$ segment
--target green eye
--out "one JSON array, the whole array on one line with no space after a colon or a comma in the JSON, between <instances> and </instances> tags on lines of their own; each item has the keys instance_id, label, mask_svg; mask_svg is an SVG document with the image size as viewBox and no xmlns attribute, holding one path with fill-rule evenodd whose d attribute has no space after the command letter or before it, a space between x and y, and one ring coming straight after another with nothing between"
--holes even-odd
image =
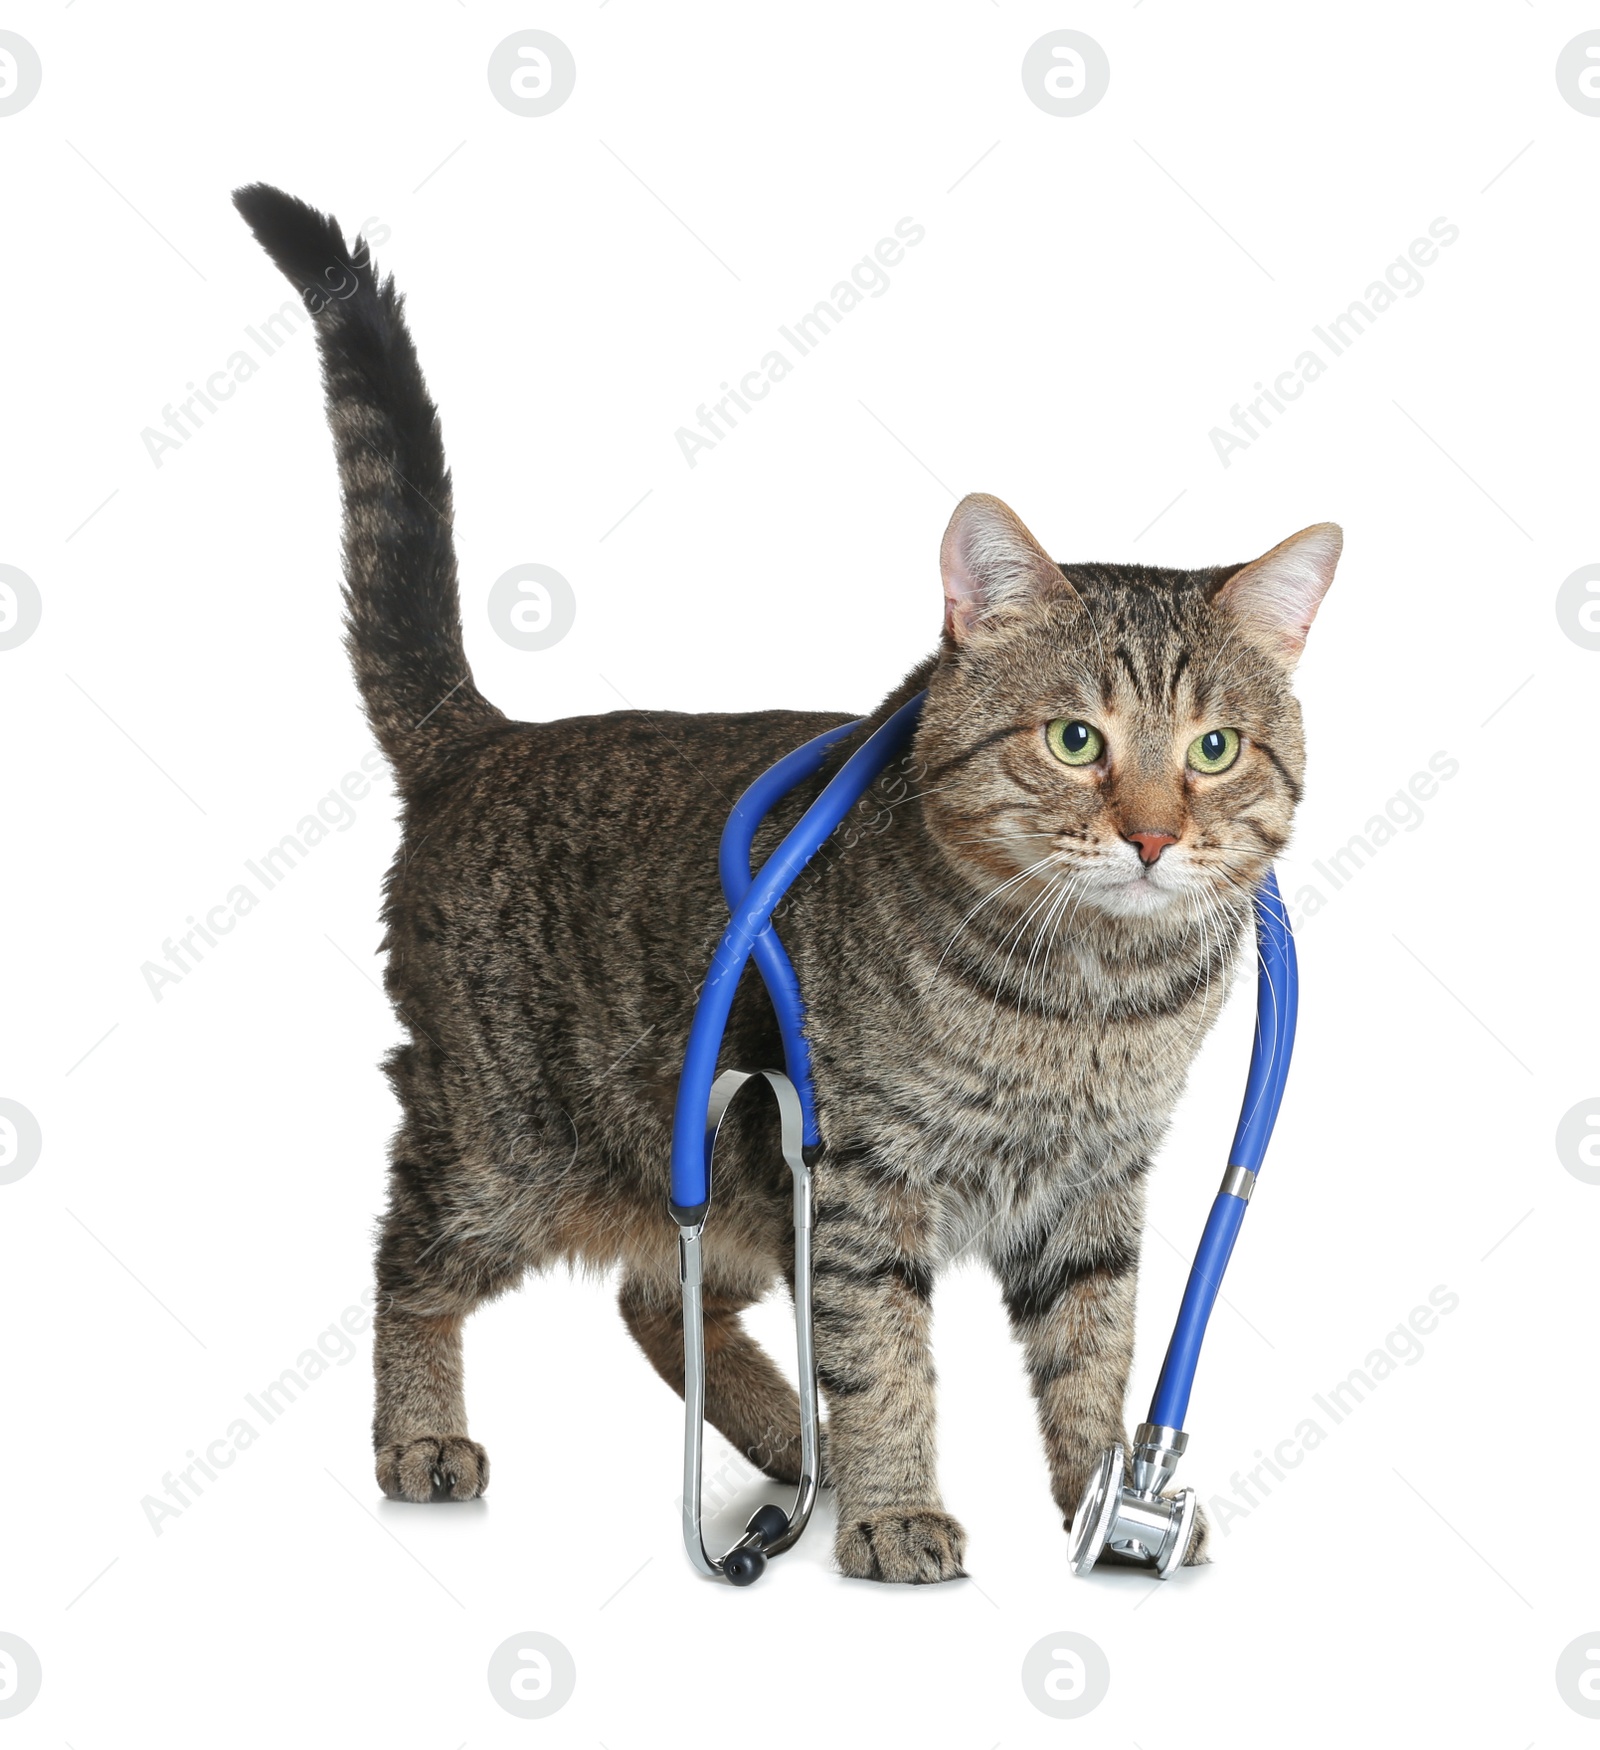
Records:
<instances>
[{"instance_id":1,"label":"green eye","mask_svg":"<svg viewBox=\"0 0 1600 1750\"><path fill-rule=\"evenodd\" d=\"M1237 761L1240 749L1240 735L1236 729L1213 729L1198 737L1190 744L1187 754L1187 764L1200 773L1215 774L1226 770Z\"/></svg>"},{"instance_id":2,"label":"green eye","mask_svg":"<svg viewBox=\"0 0 1600 1750\"><path fill-rule=\"evenodd\" d=\"M1082 720L1053 720L1047 727L1047 741L1051 751L1061 762L1070 766L1084 766L1094 763L1104 751L1104 739L1097 730Z\"/></svg>"}]
</instances>

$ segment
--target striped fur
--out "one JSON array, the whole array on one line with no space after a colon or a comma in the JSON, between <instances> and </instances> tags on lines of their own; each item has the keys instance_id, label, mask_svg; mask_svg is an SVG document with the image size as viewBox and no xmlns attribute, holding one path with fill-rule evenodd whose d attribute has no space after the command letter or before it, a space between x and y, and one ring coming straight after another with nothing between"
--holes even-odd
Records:
<instances>
[{"instance_id":1,"label":"striped fur","mask_svg":"<svg viewBox=\"0 0 1600 1750\"><path fill-rule=\"evenodd\" d=\"M1263 615L1311 617L1303 581L1235 566L1192 571L1051 563L996 500L965 501L946 541L949 614L941 647L871 715L876 724L921 686L930 695L913 746L794 886L780 924L806 991L824 1140L817 1170L817 1336L844 1573L897 1582L959 1574L965 1541L937 1486L929 1306L941 1270L966 1254L995 1270L1034 1386L1056 1501L1067 1516L1099 1450L1122 1435L1145 1175L1247 935L1251 892L1288 836L1304 755L1287 669L1299 645L1262 636ZM386 890L387 986L408 1039L387 1066L403 1110L378 1256L376 1452L384 1491L410 1500L478 1493L488 1457L466 1434L460 1331L474 1306L561 1261L621 1273L621 1317L661 1377L682 1389L675 1240L664 1210L674 1087L697 988L723 920L714 853L730 798L777 757L847 714L672 715L630 711L544 724L509 723L475 691L460 643L446 473L435 419L393 291L323 216L260 186L237 197L259 237L300 288L349 275L348 295L313 299L344 493L351 652L367 706L404 796L403 841ZM733 1445L780 1478L796 1472L794 1393L740 1327L739 1313L792 1271L793 1235L772 1113L752 1098L729 1115L707 1235L709 1414ZM723 1062L748 1067L781 1062L773 1016L752 974L735 1002ZM1101 727L1113 752L1100 771L1069 771L1047 751L1045 724L1077 715ZM1217 724L1240 729L1245 751L1230 774L1201 780L1182 765L1187 741ZM852 744L761 830L765 855ZM1179 841L1146 871L1126 834L1160 828Z\"/></svg>"}]
</instances>

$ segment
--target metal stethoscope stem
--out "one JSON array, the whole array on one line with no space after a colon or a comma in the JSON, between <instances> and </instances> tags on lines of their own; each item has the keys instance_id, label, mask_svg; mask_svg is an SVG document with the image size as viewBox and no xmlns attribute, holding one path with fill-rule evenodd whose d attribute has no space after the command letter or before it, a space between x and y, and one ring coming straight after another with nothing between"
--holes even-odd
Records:
<instances>
[{"instance_id":1,"label":"metal stethoscope stem","mask_svg":"<svg viewBox=\"0 0 1600 1750\"><path fill-rule=\"evenodd\" d=\"M702 1232L705 1218L678 1226L685 1343L685 1438L683 1488L683 1531L689 1557L702 1574L744 1586L759 1578L769 1557L784 1552L798 1540L809 1520L820 1482L820 1415L812 1320L812 1173L804 1151L800 1102L793 1084L782 1072L728 1070L713 1083L707 1115L707 1152L711 1157L723 1117L735 1097L750 1080L766 1081L778 1101L783 1156L793 1178L794 1298L800 1415L801 1475L793 1505L787 1515L778 1506L764 1506L749 1520L743 1537L720 1559L709 1555L704 1542L702 1518L703 1437L706 1382L703 1307Z\"/></svg>"}]
</instances>

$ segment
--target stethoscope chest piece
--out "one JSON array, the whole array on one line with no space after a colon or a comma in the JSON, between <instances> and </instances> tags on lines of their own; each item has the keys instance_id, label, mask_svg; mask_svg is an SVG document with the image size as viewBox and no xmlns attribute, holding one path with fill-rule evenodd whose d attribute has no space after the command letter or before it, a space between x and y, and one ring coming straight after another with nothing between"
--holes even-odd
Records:
<instances>
[{"instance_id":1,"label":"stethoscope chest piece","mask_svg":"<svg viewBox=\"0 0 1600 1750\"><path fill-rule=\"evenodd\" d=\"M1151 1569L1164 1581L1182 1564L1191 1543L1197 1508L1195 1490L1186 1488L1173 1496L1160 1492L1182 1448L1155 1448L1155 1462L1142 1457L1135 1462L1133 1484L1125 1483L1124 1448L1116 1443L1102 1457L1079 1502L1069 1534L1069 1565L1075 1576L1086 1577L1098 1563ZM1151 1452L1146 1434L1171 1434L1146 1425L1140 1427L1138 1453Z\"/></svg>"}]
</instances>

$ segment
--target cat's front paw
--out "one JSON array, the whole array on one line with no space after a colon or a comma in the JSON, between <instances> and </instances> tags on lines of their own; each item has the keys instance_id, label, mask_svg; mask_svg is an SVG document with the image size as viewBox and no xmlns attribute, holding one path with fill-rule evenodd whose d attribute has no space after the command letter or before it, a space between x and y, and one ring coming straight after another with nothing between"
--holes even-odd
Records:
<instances>
[{"instance_id":1,"label":"cat's front paw","mask_svg":"<svg viewBox=\"0 0 1600 1750\"><path fill-rule=\"evenodd\" d=\"M953 1517L938 1509L919 1507L906 1509L886 1509L855 1519L841 1519L836 1546L837 1561L845 1577L909 1584L923 1584L964 1577L965 1531Z\"/></svg>"},{"instance_id":2,"label":"cat's front paw","mask_svg":"<svg viewBox=\"0 0 1600 1750\"><path fill-rule=\"evenodd\" d=\"M489 1459L484 1447L463 1435L427 1436L378 1448L376 1464L377 1480L388 1498L417 1503L470 1500L483 1493L489 1482Z\"/></svg>"}]
</instances>

